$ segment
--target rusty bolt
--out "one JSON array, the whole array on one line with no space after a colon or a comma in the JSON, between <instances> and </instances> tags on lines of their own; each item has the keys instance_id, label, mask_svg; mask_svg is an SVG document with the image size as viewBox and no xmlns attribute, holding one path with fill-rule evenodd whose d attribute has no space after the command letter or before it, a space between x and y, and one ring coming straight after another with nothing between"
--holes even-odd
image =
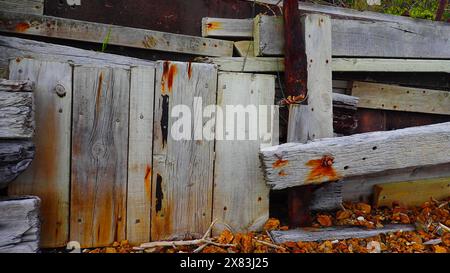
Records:
<instances>
[{"instance_id":1,"label":"rusty bolt","mask_svg":"<svg viewBox=\"0 0 450 273\"><path fill-rule=\"evenodd\" d=\"M66 91L63 85L59 84L58 83L55 87L55 91L58 96L61 97L61 98L66 96Z\"/></svg>"},{"instance_id":2,"label":"rusty bolt","mask_svg":"<svg viewBox=\"0 0 450 273\"><path fill-rule=\"evenodd\" d=\"M334 157L333 157L329 155L326 155L322 157L322 164L320 164L324 167L329 167L333 165L334 161Z\"/></svg>"}]
</instances>

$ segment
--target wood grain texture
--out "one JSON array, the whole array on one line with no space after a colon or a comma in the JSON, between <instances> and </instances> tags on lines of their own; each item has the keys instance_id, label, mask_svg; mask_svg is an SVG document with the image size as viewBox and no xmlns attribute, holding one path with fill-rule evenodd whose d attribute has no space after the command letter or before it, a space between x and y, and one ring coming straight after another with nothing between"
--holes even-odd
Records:
<instances>
[{"instance_id":1,"label":"wood grain texture","mask_svg":"<svg viewBox=\"0 0 450 273\"><path fill-rule=\"evenodd\" d=\"M238 56L247 57L254 57L253 41L238 41L234 43L234 47L238 55Z\"/></svg>"},{"instance_id":2,"label":"wood grain texture","mask_svg":"<svg viewBox=\"0 0 450 273\"><path fill-rule=\"evenodd\" d=\"M34 82L27 80L23 80L17 81L19 80L14 80L0 79L0 91L15 92L30 92L34 90L35 86L34 87Z\"/></svg>"},{"instance_id":3,"label":"wood grain texture","mask_svg":"<svg viewBox=\"0 0 450 273\"><path fill-rule=\"evenodd\" d=\"M240 73L229 73L221 72L218 78L218 91L217 104L227 113L231 108L240 105L247 109L249 118L253 115L259 114L258 126L253 128L245 124L246 117L235 113L226 114L222 122L217 121L216 133L222 132L224 135L217 135L215 150L214 199L213 219L219 219L219 222L227 223L237 232L244 232L252 230L261 230L269 215L269 188L265 184L258 157L259 148L278 144L278 125L275 120L277 116L277 109L273 107L273 112L265 107L270 107L274 104L275 86L275 77L271 75ZM218 223L213 233L220 233L224 227ZM246 137L242 141L235 138L241 134ZM265 112L259 109L260 105L266 108ZM250 137L252 133L256 136L252 141ZM249 107L254 107L255 111L252 113ZM254 133L253 129L258 131ZM228 125L233 122L232 126ZM236 122L232 121L236 118Z\"/></svg>"},{"instance_id":4,"label":"wood grain texture","mask_svg":"<svg viewBox=\"0 0 450 273\"><path fill-rule=\"evenodd\" d=\"M30 92L10 92L0 91L0 139L30 139L34 134L34 95Z\"/></svg>"},{"instance_id":5,"label":"wood grain texture","mask_svg":"<svg viewBox=\"0 0 450 273\"><path fill-rule=\"evenodd\" d=\"M40 201L39 197L27 196L25 197L16 197L0 198L0 253L35 253L39 250L40 240Z\"/></svg>"},{"instance_id":6,"label":"wood grain texture","mask_svg":"<svg viewBox=\"0 0 450 273\"><path fill-rule=\"evenodd\" d=\"M416 88L395 85L361 82L353 82L352 95L358 97L360 101L359 106L363 108L378 109L413 112L450 115L450 92L446 91Z\"/></svg>"},{"instance_id":7,"label":"wood grain texture","mask_svg":"<svg viewBox=\"0 0 450 273\"><path fill-rule=\"evenodd\" d=\"M140 65L145 66L154 66L154 62L140 59L117 55L104 53L90 50L85 50L73 47L59 45L14 37L0 36L0 68L8 68L10 59L16 59L20 60L23 57L48 61L68 62L72 64L102 64L110 66L127 68L130 66Z\"/></svg>"},{"instance_id":8,"label":"wood grain texture","mask_svg":"<svg viewBox=\"0 0 450 273\"><path fill-rule=\"evenodd\" d=\"M29 14L43 15L44 9L44 0L0 0L0 10L3 10L13 12L17 12Z\"/></svg>"},{"instance_id":9,"label":"wood grain texture","mask_svg":"<svg viewBox=\"0 0 450 273\"><path fill-rule=\"evenodd\" d=\"M320 138L329 137L333 137L332 79L331 56L331 25L330 18L324 15L308 15L302 17L303 33L305 41L305 49L307 61L307 88L308 92L306 97L307 105L297 104L291 104L289 112L288 141L304 143L310 140Z\"/></svg>"},{"instance_id":10,"label":"wood grain texture","mask_svg":"<svg viewBox=\"0 0 450 273\"><path fill-rule=\"evenodd\" d=\"M320 228L316 229L312 228L296 229L285 231L272 231L270 232L274 240L277 244L288 242L297 242L324 241L343 240L351 238L367 238L379 235L380 234L386 234L401 231L414 231L415 227L411 225L390 224L378 229L369 229L358 227L338 227Z\"/></svg>"},{"instance_id":11,"label":"wood grain texture","mask_svg":"<svg viewBox=\"0 0 450 273\"><path fill-rule=\"evenodd\" d=\"M201 133L203 122L194 122L202 113L194 108L194 104L200 105L199 101L193 99L200 98L202 107L216 103L217 70L215 66L207 64L186 63L165 61L157 63L155 81L155 107L153 131L154 135L153 150L152 211L151 240L157 240L170 238L201 237L211 223L213 184L214 141L199 138L197 133ZM182 117L175 106L185 105L184 109L191 111L191 115L186 114L185 119L191 122L191 126L179 127Z\"/></svg>"},{"instance_id":12,"label":"wood grain texture","mask_svg":"<svg viewBox=\"0 0 450 273\"><path fill-rule=\"evenodd\" d=\"M80 242L81 247L107 246L114 242L125 239L126 213L128 127L129 109L130 71L119 68L76 66L74 70L74 78L73 83L74 89L72 135L71 195L70 216L70 239Z\"/></svg>"},{"instance_id":13,"label":"wood grain texture","mask_svg":"<svg viewBox=\"0 0 450 273\"><path fill-rule=\"evenodd\" d=\"M262 149L261 156L266 180L274 189L278 189L307 184L313 184L336 180L347 177L376 173L389 170L441 164L450 162L450 122L432 125L422 126L383 132L373 132L342 137L321 139L305 144L290 143ZM273 167L280 158L289 162L280 168Z\"/></svg>"},{"instance_id":14,"label":"wood grain texture","mask_svg":"<svg viewBox=\"0 0 450 273\"><path fill-rule=\"evenodd\" d=\"M0 143L0 190L5 188L24 171L28 168L32 161L35 155L35 147L34 143L30 140L2 140Z\"/></svg>"},{"instance_id":15,"label":"wood grain texture","mask_svg":"<svg viewBox=\"0 0 450 273\"><path fill-rule=\"evenodd\" d=\"M450 26L443 24L431 25L415 23L405 24L393 22L363 21L355 20L332 19L332 56L356 57L407 58L421 58L450 59L450 40L448 39L450 31ZM266 56L283 55L284 49L284 40L283 33L279 31L284 28L283 18L264 15L255 18L254 39L255 56Z\"/></svg>"},{"instance_id":16,"label":"wood grain texture","mask_svg":"<svg viewBox=\"0 0 450 273\"><path fill-rule=\"evenodd\" d=\"M419 206L433 199L436 200L443 200L450 196L450 177L446 177L444 178L430 179L382 184L374 186L374 207L392 207L394 202L404 207L408 207Z\"/></svg>"},{"instance_id":17,"label":"wood grain texture","mask_svg":"<svg viewBox=\"0 0 450 273\"><path fill-rule=\"evenodd\" d=\"M152 172L153 114L155 81L155 69L146 67L133 67L131 71L130 100L130 113L128 159L128 179L127 202L127 240L132 244L138 244L150 241L151 207L151 184Z\"/></svg>"},{"instance_id":18,"label":"wood grain texture","mask_svg":"<svg viewBox=\"0 0 450 273\"><path fill-rule=\"evenodd\" d=\"M214 18L206 17L202 19L202 37L223 37L246 38L253 37L253 19L242 19L220 18Z\"/></svg>"},{"instance_id":19,"label":"wood grain texture","mask_svg":"<svg viewBox=\"0 0 450 273\"><path fill-rule=\"evenodd\" d=\"M4 23L0 25L0 30L7 32L65 39L98 43L102 43L109 34L109 44L128 47L182 53L209 56L232 56L233 48L233 42L229 41L191 36L127 27L88 22L62 18L1 11L0 18Z\"/></svg>"},{"instance_id":20,"label":"wood grain texture","mask_svg":"<svg viewBox=\"0 0 450 273\"><path fill-rule=\"evenodd\" d=\"M65 245L68 240L69 225L68 221L69 213L70 167L70 152L72 88L72 69L69 64L64 63L24 59L18 62L13 60L10 65L10 79L21 80L30 80L35 82L35 116L36 128L33 140L36 146L36 156L29 168L10 185L9 190L10 194L18 195L29 194L38 196L42 201L41 207L42 219L42 230L41 243L42 247L60 247ZM65 95L61 97L56 94L56 87L65 90Z\"/></svg>"}]
</instances>

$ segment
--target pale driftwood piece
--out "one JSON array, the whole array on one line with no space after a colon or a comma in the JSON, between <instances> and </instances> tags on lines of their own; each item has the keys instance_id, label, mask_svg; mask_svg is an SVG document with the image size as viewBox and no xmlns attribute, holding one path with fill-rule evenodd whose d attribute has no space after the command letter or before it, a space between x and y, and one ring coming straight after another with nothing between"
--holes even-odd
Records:
<instances>
[{"instance_id":1,"label":"pale driftwood piece","mask_svg":"<svg viewBox=\"0 0 450 273\"><path fill-rule=\"evenodd\" d=\"M154 67L154 62L140 59L117 55L104 53L90 50L85 50L73 47L65 46L30 40L13 37L1 36L0 34L0 68L8 68L10 59L15 59L19 60L24 57L46 61L68 62L72 64L93 64L104 65L127 68L138 65L143 66L149 66Z\"/></svg>"},{"instance_id":2,"label":"pale driftwood piece","mask_svg":"<svg viewBox=\"0 0 450 273\"><path fill-rule=\"evenodd\" d=\"M0 10L30 14L43 15L44 9L44 0L0 0Z\"/></svg>"},{"instance_id":3,"label":"pale driftwood piece","mask_svg":"<svg viewBox=\"0 0 450 273\"><path fill-rule=\"evenodd\" d=\"M331 25L330 18L324 15L315 15L302 16L303 33L305 42L305 51L308 64L307 69L307 104L291 104L289 111L289 119L287 136L288 142L296 142L305 143L309 140L333 136L333 118L332 85L331 50Z\"/></svg>"},{"instance_id":4,"label":"pale driftwood piece","mask_svg":"<svg viewBox=\"0 0 450 273\"><path fill-rule=\"evenodd\" d=\"M446 25L404 24L389 22L361 21L355 20L332 19L332 56L361 57L400 58L421 58L450 59L450 40L447 38L450 34L450 26ZM254 46L255 56L275 56L284 54L284 38L281 30L284 28L283 18L264 15L260 15L255 18L254 35Z\"/></svg>"},{"instance_id":5,"label":"pale driftwood piece","mask_svg":"<svg viewBox=\"0 0 450 273\"><path fill-rule=\"evenodd\" d=\"M41 241L42 247L61 247L67 243L69 225L68 221L69 213L70 163L70 154L72 87L72 67L66 63L52 62L24 59L19 62L12 60L10 66L10 79L23 80L30 80L36 83L34 92L35 104L35 115L36 131L33 140L36 146L36 156L29 168L12 183L9 188L9 194L20 195L35 195L42 199L42 217L43 221Z\"/></svg>"},{"instance_id":6,"label":"pale driftwood piece","mask_svg":"<svg viewBox=\"0 0 450 273\"><path fill-rule=\"evenodd\" d=\"M28 196L24 197L16 197L0 198L0 253L34 253L39 250L40 238L40 215L39 211L40 207L40 201L39 197Z\"/></svg>"},{"instance_id":7,"label":"pale driftwood piece","mask_svg":"<svg viewBox=\"0 0 450 273\"><path fill-rule=\"evenodd\" d=\"M323 228L303 228L284 231L275 230L270 232L273 238L276 243L295 242L302 242L342 240L352 238L367 238L379 235L380 234L386 234L400 231L404 232L409 231L414 231L415 227L411 225L389 224L382 228L373 229L369 229L358 227L347 227L347 226Z\"/></svg>"},{"instance_id":8,"label":"pale driftwood piece","mask_svg":"<svg viewBox=\"0 0 450 273\"><path fill-rule=\"evenodd\" d=\"M202 37L221 37L248 38L253 37L253 19L239 19L221 18L217 18L203 17L202 20Z\"/></svg>"},{"instance_id":9,"label":"pale driftwood piece","mask_svg":"<svg viewBox=\"0 0 450 273\"><path fill-rule=\"evenodd\" d=\"M428 20L388 14L376 12L366 11L360 11L353 9L343 8L330 5L323 5L312 3L307 2L299 1L299 8L300 12L307 13L317 13L322 14L329 15L333 18L338 18L351 19L373 21L381 21L402 23L409 24L413 23L433 26L434 24L441 25L445 25L445 22L439 22ZM277 5L281 8L283 4L283 1L277 0L256 0L256 4L271 5ZM254 0L241 0L243 1L254 2Z\"/></svg>"},{"instance_id":10,"label":"pale driftwood piece","mask_svg":"<svg viewBox=\"0 0 450 273\"><path fill-rule=\"evenodd\" d=\"M31 92L34 90L35 86L34 87L34 82L27 80L19 80L21 81L16 80L12 80L0 79L0 91L15 92Z\"/></svg>"},{"instance_id":11,"label":"pale driftwood piece","mask_svg":"<svg viewBox=\"0 0 450 273\"><path fill-rule=\"evenodd\" d=\"M344 58L335 58L332 59L332 70L335 72L437 72L450 73L450 60L426 60L398 59ZM199 58L197 61L216 64L220 71L237 72L253 72L255 73L284 71L284 58L278 57L239 57Z\"/></svg>"},{"instance_id":12,"label":"pale driftwood piece","mask_svg":"<svg viewBox=\"0 0 450 273\"><path fill-rule=\"evenodd\" d=\"M400 111L450 115L450 92L446 91L434 90L385 84L361 82L353 82L352 95L359 98L359 107L364 108Z\"/></svg>"},{"instance_id":13,"label":"pale driftwood piece","mask_svg":"<svg viewBox=\"0 0 450 273\"><path fill-rule=\"evenodd\" d=\"M74 90L73 103L71 184L70 215L70 240L80 241L81 247L93 247L109 245L126 237L126 211L128 140L130 77L130 71L120 68L114 68L83 66L75 66L73 74L73 86Z\"/></svg>"},{"instance_id":14,"label":"pale driftwood piece","mask_svg":"<svg viewBox=\"0 0 450 273\"><path fill-rule=\"evenodd\" d=\"M390 170L441 164L450 162L450 123L436 124L382 132L373 132L342 137L321 139L305 144L290 143L262 149L260 153L267 183L275 189L280 189L308 184L316 184L348 177L370 174ZM282 159L284 163L281 167L276 163Z\"/></svg>"},{"instance_id":15,"label":"pale driftwood piece","mask_svg":"<svg viewBox=\"0 0 450 273\"><path fill-rule=\"evenodd\" d=\"M17 176L26 170L31 163L34 157L35 153L35 146L32 141L26 140L21 141L19 140L2 140L0 143L0 189L7 187L10 182L17 178Z\"/></svg>"},{"instance_id":16,"label":"pale driftwood piece","mask_svg":"<svg viewBox=\"0 0 450 273\"><path fill-rule=\"evenodd\" d=\"M190 236L195 237L204 233L211 222L213 185L213 177L214 141L202 138L202 129L204 124L199 120L201 113L198 107L216 104L217 70L214 65L163 61L157 63L155 81L155 103L153 133L152 212L151 229L151 240L163 240L171 238ZM180 104L187 106L192 111L190 115L176 111ZM181 118L192 122L186 127L180 127ZM214 128L214 119L208 119L210 125Z\"/></svg>"},{"instance_id":17,"label":"pale driftwood piece","mask_svg":"<svg viewBox=\"0 0 450 273\"><path fill-rule=\"evenodd\" d=\"M102 43L105 38L109 36L109 44L114 45L164 51L207 56L232 56L233 50L233 42L229 41L206 38L162 32L150 30L119 26L88 22L62 18L1 11L0 14L0 19L5 24L0 25L0 30L6 32L24 34L81 41L87 41L97 43Z\"/></svg>"},{"instance_id":18,"label":"pale driftwood piece","mask_svg":"<svg viewBox=\"0 0 450 273\"><path fill-rule=\"evenodd\" d=\"M239 56L246 57L254 57L253 42L254 41L238 41L234 43L234 46Z\"/></svg>"},{"instance_id":19,"label":"pale driftwood piece","mask_svg":"<svg viewBox=\"0 0 450 273\"><path fill-rule=\"evenodd\" d=\"M10 92L0 91L0 139L30 139L34 134L34 95L30 92Z\"/></svg>"},{"instance_id":20,"label":"pale driftwood piece","mask_svg":"<svg viewBox=\"0 0 450 273\"><path fill-rule=\"evenodd\" d=\"M249 112L249 119L258 115L258 122L260 127L250 128L251 124L245 125L245 118L238 114L225 115L221 123L217 122L216 126L215 162L213 218L217 218L233 227L234 231L241 232L261 230L269 216L269 189L265 183L258 157L260 147L278 144L278 127L275 119L279 119L274 110L265 108L265 112L258 106L270 107L274 104L275 88L275 77L271 75L221 72L218 78L218 87L217 104L223 109L224 113L231 107L244 106ZM223 231L224 227L217 225L213 234L219 234ZM256 107L252 115L250 107ZM237 139L241 134L244 139ZM263 123L266 129L261 130ZM233 123L236 115L237 123ZM254 138L249 137L253 134Z\"/></svg>"},{"instance_id":21,"label":"pale driftwood piece","mask_svg":"<svg viewBox=\"0 0 450 273\"><path fill-rule=\"evenodd\" d=\"M155 69L147 67L133 67L131 71L130 98L130 114L128 154L128 173L127 196L127 240L132 244L138 244L150 240L151 188L152 166L152 148L153 134L152 130L155 81Z\"/></svg>"}]
</instances>

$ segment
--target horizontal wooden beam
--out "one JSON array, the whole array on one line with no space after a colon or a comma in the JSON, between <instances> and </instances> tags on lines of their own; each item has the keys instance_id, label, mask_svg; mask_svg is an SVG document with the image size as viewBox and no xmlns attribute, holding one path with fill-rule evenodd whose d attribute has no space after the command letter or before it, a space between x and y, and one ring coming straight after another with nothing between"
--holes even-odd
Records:
<instances>
[{"instance_id":1,"label":"horizontal wooden beam","mask_svg":"<svg viewBox=\"0 0 450 273\"><path fill-rule=\"evenodd\" d=\"M336 72L439 72L450 73L450 60L422 60L400 59L345 58L332 58L332 70ZM284 58L280 57L221 57L217 58L203 58L199 61L217 64L220 71L241 72L255 72L255 73L284 71Z\"/></svg>"},{"instance_id":2,"label":"horizontal wooden beam","mask_svg":"<svg viewBox=\"0 0 450 273\"><path fill-rule=\"evenodd\" d=\"M34 97L32 92L16 92L0 91L0 139L31 139L34 134Z\"/></svg>"},{"instance_id":3,"label":"horizontal wooden beam","mask_svg":"<svg viewBox=\"0 0 450 273\"><path fill-rule=\"evenodd\" d=\"M44 0L0 0L0 10L4 10L14 12L20 12L30 14L34 14L43 15L44 9Z\"/></svg>"},{"instance_id":4,"label":"horizontal wooden beam","mask_svg":"<svg viewBox=\"0 0 450 273\"><path fill-rule=\"evenodd\" d=\"M412 225L407 225L393 224L391 225L386 225L385 227L376 229L368 229L360 227L347 227L343 226L339 227L319 228L315 229L311 228L303 228L284 231L276 230L269 232L276 243L295 242L325 241L342 240L352 238L366 238L376 236L380 234L385 234L400 231L414 231L415 227Z\"/></svg>"},{"instance_id":5,"label":"horizontal wooden beam","mask_svg":"<svg viewBox=\"0 0 450 273\"><path fill-rule=\"evenodd\" d=\"M233 50L233 42L229 41L206 38L162 32L150 30L119 26L96 23L62 18L1 11L0 14L0 31L12 33L24 34L90 42L99 43L103 43L108 40L107 44L138 48L197 55L208 56L232 56Z\"/></svg>"},{"instance_id":6,"label":"horizontal wooden beam","mask_svg":"<svg viewBox=\"0 0 450 273\"><path fill-rule=\"evenodd\" d=\"M450 115L450 92L426 89L407 87L394 85L362 82L353 82L352 95L360 98L359 107L365 108L389 110L438 114Z\"/></svg>"},{"instance_id":7,"label":"horizontal wooden beam","mask_svg":"<svg viewBox=\"0 0 450 273\"><path fill-rule=\"evenodd\" d=\"M392 207L394 202L404 207L408 207L419 206L425 202L430 201L432 198L436 200L442 200L450 196L450 177L445 178L429 179L423 180L400 182L376 185L374 187L374 207Z\"/></svg>"},{"instance_id":8,"label":"horizontal wooden beam","mask_svg":"<svg viewBox=\"0 0 450 273\"><path fill-rule=\"evenodd\" d=\"M0 143L0 189L6 188L10 182L17 178L17 176L27 169L31 163L35 155L35 146L31 140L2 140Z\"/></svg>"},{"instance_id":9,"label":"horizontal wooden beam","mask_svg":"<svg viewBox=\"0 0 450 273\"><path fill-rule=\"evenodd\" d=\"M265 174L266 182L275 189L280 189L310 184L317 184L330 181L336 181L344 178L406 168L441 164L450 162L450 122L445 123L388 131L359 134L335 138L326 138L304 144L294 143L289 143L261 149L260 156Z\"/></svg>"},{"instance_id":10,"label":"horizontal wooden beam","mask_svg":"<svg viewBox=\"0 0 450 273\"><path fill-rule=\"evenodd\" d=\"M253 37L253 19L238 19L218 18L214 18L206 17L202 19L202 37L228 37L245 38L249 38Z\"/></svg>"},{"instance_id":11,"label":"horizontal wooden beam","mask_svg":"<svg viewBox=\"0 0 450 273\"><path fill-rule=\"evenodd\" d=\"M30 92L34 90L34 82L27 80L12 80L0 79L0 91L13 92Z\"/></svg>"},{"instance_id":12,"label":"horizontal wooden beam","mask_svg":"<svg viewBox=\"0 0 450 273\"><path fill-rule=\"evenodd\" d=\"M400 58L407 58L450 59L450 25L444 25L438 24L434 25L422 24L402 24L394 22L365 21L337 19L332 19L332 56L359 57ZM255 56L271 56L284 55L284 39L282 30L284 27L283 18L279 17L263 15L258 15L254 20L254 46Z\"/></svg>"}]
</instances>

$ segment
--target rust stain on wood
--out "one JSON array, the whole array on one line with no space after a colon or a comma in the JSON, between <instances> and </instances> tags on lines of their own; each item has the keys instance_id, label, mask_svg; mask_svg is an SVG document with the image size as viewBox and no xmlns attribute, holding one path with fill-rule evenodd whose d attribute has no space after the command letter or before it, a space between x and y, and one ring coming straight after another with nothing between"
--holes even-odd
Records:
<instances>
[{"instance_id":1,"label":"rust stain on wood","mask_svg":"<svg viewBox=\"0 0 450 273\"><path fill-rule=\"evenodd\" d=\"M342 176L334 169L333 165L334 161L334 157L328 155L324 155L321 159L310 160L305 164L311 168L310 172L305 182L308 184L325 182L328 181L334 181L339 180Z\"/></svg>"},{"instance_id":2,"label":"rust stain on wood","mask_svg":"<svg viewBox=\"0 0 450 273\"><path fill-rule=\"evenodd\" d=\"M171 94L174 81L174 77L176 76L177 72L177 65L175 64L171 64L170 61L164 61L163 66L163 72L161 80L161 93L164 95L166 92L166 84L168 89L169 94L170 92Z\"/></svg>"},{"instance_id":3,"label":"rust stain on wood","mask_svg":"<svg viewBox=\"0 0 450 273\"><path fill-rule=\"evenodd\" d=\"M287 176L287 173L283 170L282 170L277 174L280 176Z\"/></svg>"},{"instance_id":4,"label":"rust stain on wood","mask_svg":"<svg viewBox=\"0 0 450 273\"><path fill-rule=\"evenodd\" d=\"M144 178L145 189L147 197L150 199L151 195L151 184L152 170L150 166L148 164L146 167L146 170Z\"/></svg>"},{"instance_id":5,"label":"rust stain on wood","mask_svg":"<svg viewBox=\"0 0 450 273\"><path fill-rule=\"evenodd\" d=\"M275 161L272 165L272 167L276 169L276 168L280 168L284 167L289 163L288 160L284 160L281 158L279 158L279 159Z\"/></svg>"},{"instance_id":6,"label":"rust stain on wood","mask_svg":"<svg viewBox=\"0 0 450 273\"><path fill-rule=\"evenodd\" d=\"M98 111L100 105L100 101L102 89L103 77L103 72L100 72L98 83L96 97L96 110Z\"/></svg>"},{"instance_id":7,"label":"rust stain on wood","mask_svg":"<svg viewBox=\"0 0 450 273\"><path fill-rule=\"evenodd\" d=\"M221 23L219 22L211 22L207 24L207 30L215 30L222 29Z\"/></svg>"},{"instance_id":8,"label":"rust stain on wood","mask_svg":"<svg viewBox=\"0 0 450 273\"><path fill-rule=\"evenodd\" d=\"M188 62L187 74L189 79L191 79L192 75L192 63L190 62Z\"/></svg>"},{"instance_id":9,"label":"rust stain on wood","mask_svg":"<svg viewBox=\"0 0 450 273\"><path fill-rule=\"evenodd\" d=\"M168 78L168 90L170 94L172 92L172 88L174 80L174 78L177 72L177 68L176 64L171 64L169 69Z\"/></svg>"},{"instance_id":10,"label":"rust stain on wood","mask_svg":"<svg viewBox=\"0 0 450 273\"><path fill-rule=\"evenodd\" d=\"M15 31L18 32L24 32L30 28L32 26L29 23L25 22L19 22L21 23L17 23L15 27Z\"/></svg>"}]
</instances>

